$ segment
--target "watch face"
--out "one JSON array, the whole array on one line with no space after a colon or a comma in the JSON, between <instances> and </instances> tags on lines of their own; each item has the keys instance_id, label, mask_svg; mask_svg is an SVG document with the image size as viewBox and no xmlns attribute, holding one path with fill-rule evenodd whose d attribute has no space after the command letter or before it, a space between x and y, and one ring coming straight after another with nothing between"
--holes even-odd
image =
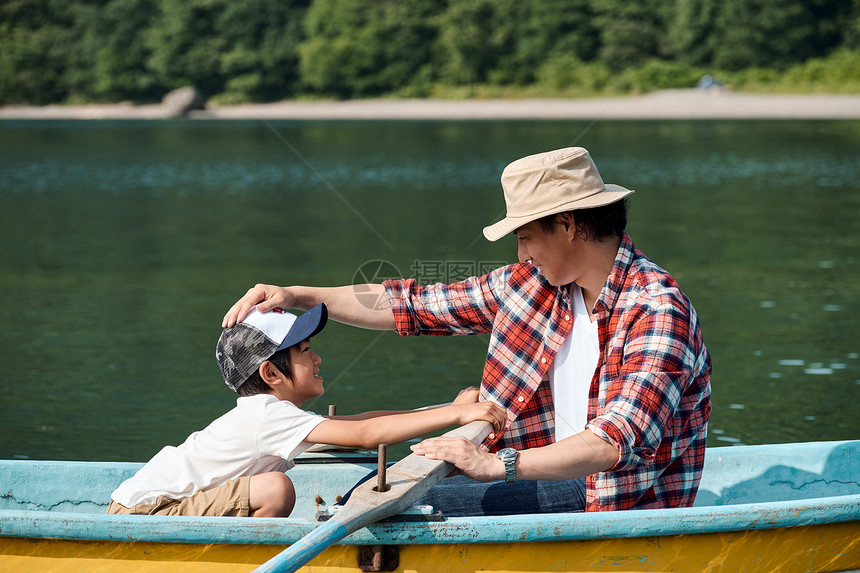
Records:
<instances>
[{"instance_id":1,"label":"watch face","mask_svg":"<svg viewBox=\"0 0 860 573\"><path fill-rule=\"evenodd\" d=\"M516 450L509 448L505 448L497 451L497 457L503 460L508 459L516 455Z\"/></svg>"}]
</instances>

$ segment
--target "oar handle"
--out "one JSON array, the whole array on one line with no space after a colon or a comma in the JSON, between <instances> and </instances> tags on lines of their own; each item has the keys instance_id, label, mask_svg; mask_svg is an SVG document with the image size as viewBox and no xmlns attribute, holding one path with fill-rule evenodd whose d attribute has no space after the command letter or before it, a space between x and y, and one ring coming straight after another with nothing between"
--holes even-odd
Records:
<instances>
[{"instance_id":1,"label":"oar handle","mask_svg":"<svg viewBox=\"0 0 860 573\"><path fill-rule=\"evenodd\" d=\"M444 434L445 437L463 437L471 441L473 444L478 445L483 442L492 431L494 427L488 421L478 420L456 428Z\"/></svg>"}]
</instances>

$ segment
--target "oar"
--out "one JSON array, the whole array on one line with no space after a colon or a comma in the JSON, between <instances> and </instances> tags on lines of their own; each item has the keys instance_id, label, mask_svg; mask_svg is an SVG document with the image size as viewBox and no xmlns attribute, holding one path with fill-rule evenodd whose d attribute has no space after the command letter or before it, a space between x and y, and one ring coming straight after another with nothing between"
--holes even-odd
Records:
<instances>
[{"instance_id":1,"label":"oar","mask_svg":"<svg viewBox=\"0 0 860 573\"><path fill-rule=\"evenodd\" d=\"M378 520L402 513L438 482L454 469L453 464L412 454L387 469L387 484L391 488L384 492L375 491L376 481L370 480L360 485L352 492L348 501L334 516L307 535L256 569L252 573L293 573L327 548L348 535ZM476 421L445 433L445 437L464 437L477 445L485 439L492 429L491 423L483 421Z\"/></svg>"}]
</instances>

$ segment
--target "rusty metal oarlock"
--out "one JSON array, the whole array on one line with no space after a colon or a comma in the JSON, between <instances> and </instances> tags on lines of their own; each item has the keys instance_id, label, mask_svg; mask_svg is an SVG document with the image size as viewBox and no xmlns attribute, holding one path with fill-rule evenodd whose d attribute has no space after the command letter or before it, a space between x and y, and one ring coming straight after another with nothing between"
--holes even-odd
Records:
<instances>
[{"instance_id":1,"label":"rusty metal oarlock","mask_svg":"<svg viewBox=\"0 0 860 573\"><path fill-rule=\"evenodd\" d=\"M386 483L387 461L387 444L380 444L378 447L378 461L377 484L373 489L373 491L380 492L387 492L391 487Z\"/></svg>"}]
</instances>

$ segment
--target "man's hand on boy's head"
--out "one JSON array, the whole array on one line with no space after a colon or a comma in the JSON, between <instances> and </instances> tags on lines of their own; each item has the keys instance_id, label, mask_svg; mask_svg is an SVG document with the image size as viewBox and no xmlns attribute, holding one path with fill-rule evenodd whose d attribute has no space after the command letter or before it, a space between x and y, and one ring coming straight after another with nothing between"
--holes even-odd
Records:
<instances>
[{"instance_id":1,"label":"man's hand on boy's head","mask_svg":"<svg viewBox=\"0 0 860 573\"><path fill-rule=\"evenodd\" d=\"M469 404L477 402L479 398L479 389L475 387L471 386L460 391L457 396L452 403L456 405Z\"/></svg>"},{"instance_id":2,"label":"man's hand on boy's head","mask_svg":"<svg viewBox=\"0 0 860 573\"><path fill-rule=\"evenodd\" d=\"M258 284L248 290L246 294L233 305L224 317L222 323L222 328L228 328L243 320L256 304L258 311L262 313L270 311L276 308L281 308L287 310L293 308L295 300L287 288L273 285Z\"/></svg>"}]
</instances>

